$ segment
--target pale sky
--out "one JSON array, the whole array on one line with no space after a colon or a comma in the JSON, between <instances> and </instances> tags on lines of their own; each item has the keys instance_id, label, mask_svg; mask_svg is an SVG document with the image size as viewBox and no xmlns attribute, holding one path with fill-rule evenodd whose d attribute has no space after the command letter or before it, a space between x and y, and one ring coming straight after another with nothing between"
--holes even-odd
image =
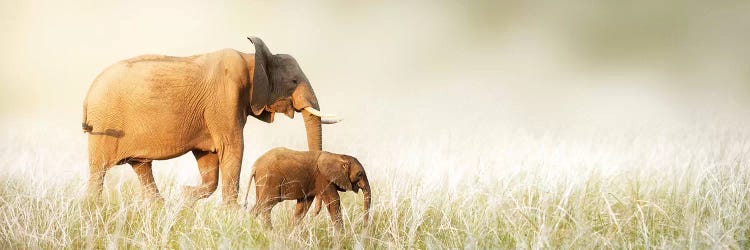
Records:
<instances>
[{"instance_id":1,"label":"pale sky","mask_svg":"<svg viewBox=\"0 0 750 250\"><path fill-rule=\"evenodd\" d=\"M199 1L87 1L11 0L0 2L0 112L7 120L15 114L61 114L74 120L80 116L82 101L89 85L99 72L116 61L143 54L190 55L228 48L251 52L253 47L244 37L251 35L262 37L273 53L286 53L295 56L311 81L323 108L349 117L351 122L371 122L394 117L430 119L445 113L460 116L452 121L476 119L531 119L535 117L577 114L583 110L606 116L613 109L653 110L666 113L710 101L730 102L731 108L747 104L750 57L748 5L740 1L724 1L713 4L680 5L680 1L667 1L671 5L637 1L627 6L558 4L543 5L524 1L456 3L452 2L381 2L367 5L345 1L308 2L272 1L234 1L219 3Z\"/></svg>"}]
</instances>

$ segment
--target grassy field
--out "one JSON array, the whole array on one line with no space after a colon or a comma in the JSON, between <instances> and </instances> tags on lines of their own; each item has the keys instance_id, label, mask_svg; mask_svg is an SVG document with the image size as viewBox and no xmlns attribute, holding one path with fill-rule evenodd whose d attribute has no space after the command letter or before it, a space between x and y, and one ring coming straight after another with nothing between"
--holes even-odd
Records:
<instances>
[{"instance_id":1,"label":"grassy field","mask_svg":"<svg viewBox=\"0 0 750 250\"><path fill-rule=\"evenodd\" d=\"M220 192L190 208L180 205L180 185L197 183L198 174L191 156L155 163L157 182L167 202L162 205L147 205L139 202L139 185L132 170L125 166L116 167L108 174L103 205L82 202L86 177L85 136L73 129L57 129L47 125L22 126L4 125L0 147L0 248L86 248L91 247L176 248L459 248L749 248L750 244L750 135L747 121L740 119L712 119L701 122L646 123L611 126L562 127L538 132L510 126L485 128L483 136L465 136L449 131L440 131L439 136L399 135L389 138L332 138L325 142L338 151L355 155L364 163L373 186L373 215L370 227L361 226L362 196L352 193L343 194L345 232L335 234L325 211L315 217L307 217L303 226L296 228L289 226L294 202L285 202L273 209L274 231L266 231L244 210L227 210L219 205ZM250 144L247 150L241 185L243 198L251 162L270 145ZM251 194L249 204L255 204Z\"/></svg>"}]
</instances>

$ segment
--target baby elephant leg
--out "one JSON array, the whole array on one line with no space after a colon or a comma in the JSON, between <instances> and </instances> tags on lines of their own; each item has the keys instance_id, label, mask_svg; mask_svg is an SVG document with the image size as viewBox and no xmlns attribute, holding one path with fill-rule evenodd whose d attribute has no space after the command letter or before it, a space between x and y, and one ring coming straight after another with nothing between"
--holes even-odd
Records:
<instances>
[{"instance_id":1,"label":"baby elephant leg","mask_svg":"<svg viewBox=\"0 0 750 250\"><path fill-rule=\"evenodd\" d=\"M259 216L261 221L263 225L269 229L272 229L271 217L271 213L274 206L279 202L275 199L263 199L265 200L260 200L254 206L251 210L251 214L255 216Z\"/></svg>"},{"instance_id":2,"label":"baby elephant leg","mask_svg":"<svg viewBox=\"0 0 750 250\"><path fill-rule=\"evenodd\" d=\"M324 192L322 196L322 202L325 203L331 219L337 231L343 230L343 223L341 217L340 202L340 198L338 193L332 186Z\"/></svg>"},{"instance_id":3,"label":"baby elephant leg","mask_svg":"<svg viewBox=\"0 0 750 250\"><path fill-rule=\"evenodd\" d=\"M313 201L313 197L308 197L310 198L305 198L297 199L297 202L295 211L294 215L293 226L295 226L299 225L309 209Z\"/></svg>"},{"instance_id":4,"label":"baby elephant leg","mask_svg":"<svg viewBox=\"0 0 750 250\"><path fill-rule=\"evenodd\" d=\"M322 200L322 196L318 195L320 196L316 196L315 201L314 199L315 206L312 213L312 216L317 216L319 213L321 209Z\"/></svg>"}]
</instances>

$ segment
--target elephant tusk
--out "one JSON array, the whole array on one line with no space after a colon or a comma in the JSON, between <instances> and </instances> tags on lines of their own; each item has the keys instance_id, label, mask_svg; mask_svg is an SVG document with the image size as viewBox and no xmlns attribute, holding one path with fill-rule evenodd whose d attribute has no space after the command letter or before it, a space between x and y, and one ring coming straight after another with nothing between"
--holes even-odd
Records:
<instances>
[{"instance_id":1,"label":"elephant tusk","mask_svg":"<svg viewBox=\"0 0 750 250\"><path fill-rule=\"evenodd\" d=\"M342 119L336 118L321 118L321 123L324 124L334 124L342 121Z\"/></svg>"},{"instance_id":2,"label":"elephant tusk","mask_svg":"<svg viewBox=\"0 0 750 250\"><path fill-rule=\"evenodd\" d=\"M321 118L321 123L324 124L333 124L342 121L342 119L337 118L335 115L331 114L323 114L318 110L314 108L308 106L303 109L305 110L312 114Z\"/></svg>"},{"instance_id":3,"label":"elephant tusk","mask_svg":"<svg viewBox=\"0 0 750 250\"><path fill-rule=\"evenodd\" d=\"M307 106L309 107L305 107L304 110L305 110L316 116L321 117L323 116L321 112L314 108Z\"/></svg>"}]
</instances>

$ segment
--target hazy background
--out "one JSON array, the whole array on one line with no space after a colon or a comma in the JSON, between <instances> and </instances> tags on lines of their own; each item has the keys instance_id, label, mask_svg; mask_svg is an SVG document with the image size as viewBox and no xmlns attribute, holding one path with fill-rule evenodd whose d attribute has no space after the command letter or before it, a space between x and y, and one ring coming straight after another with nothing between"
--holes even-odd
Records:
<instances>
[{"instance_id":1,"label":"hazy background","mask_svg":"<svg viewBox=\"0 0 750 250\"><path fill-rule=\"evenodd\" d=\"M119 60L143 54L190 55L228 48L252 53L253 47L244 37L252 35L262 37L273 53L286 53L295 56L313 84L323 110L343 117L345 122L325 127L325 148L332 151L377 152L413 141L414 145L463 143L492 147L491 141L521 129L532 134L565 131L585 130L592 125L601 129L664 123L677 124L730 117L747 117L750 82L750 5L748 1L498 1L446 2L388 1L366 4L343 1L308 2L268 1L243 1L216 3L203 1L5 1L0 2L0 115L6 134L17 133L11 129L55 127L61 133L80 133L81 106L89 84L104 68ZM250 118L246 130L250 150L256 155L272 146L306 147L301 119L290 120L281 115L271 126ZM85 152L85 135L73 143L80 152ZM350 145L362 142L361 149L341 148L341 141ZM369 142L378 142L381 148L368 150Z\"/></svg>"},{"instance_id":2,"label":"hazy background","mask_svg":"<svg viewBox=\"0 0 750 250\"><path fill-rule=\"evenodd\" d=\"M750 1L647 0L555 1L374 1L365 5L354 1L198 1L0 0L0 218L0 248L83 248L93 242L96 249L131 244L130 248L236 248L296 248L352 246L356 248L534 248L749 248L750 123ZM364 165L373 188L373 224L365 232L349 226L344 237L329 235L327 216L312 217L312 228L292 232L284 229L293 209L291 200L273 211L279 230L268 232L247 224L252 218L223 212L220 190L191 212L179 207L180 185L197 185L201 179L191 154L153 164L157 184L169 207L146 210L135 201L140 188L135 174L128 165L113 167L106 176L105 195L109 204L94 212L76 198L83 196L88 178L87 135L81 132L82 103L91 82L104 69L117 61L144 54L186 56L228 48L253 53L250 36L262 37L272 52L293 54L309 78L324 112L338 114L345 121L324 127L324 150L356 156ZM245 144L240 197L244 197L253 160L274 146L307 149L302 119L278 115L273 125L250 118L244 130ZM360 195L342 192L345 225L359 224ZM252 194L247 204L256 204Z\"/></svg>"}]
</instances>

